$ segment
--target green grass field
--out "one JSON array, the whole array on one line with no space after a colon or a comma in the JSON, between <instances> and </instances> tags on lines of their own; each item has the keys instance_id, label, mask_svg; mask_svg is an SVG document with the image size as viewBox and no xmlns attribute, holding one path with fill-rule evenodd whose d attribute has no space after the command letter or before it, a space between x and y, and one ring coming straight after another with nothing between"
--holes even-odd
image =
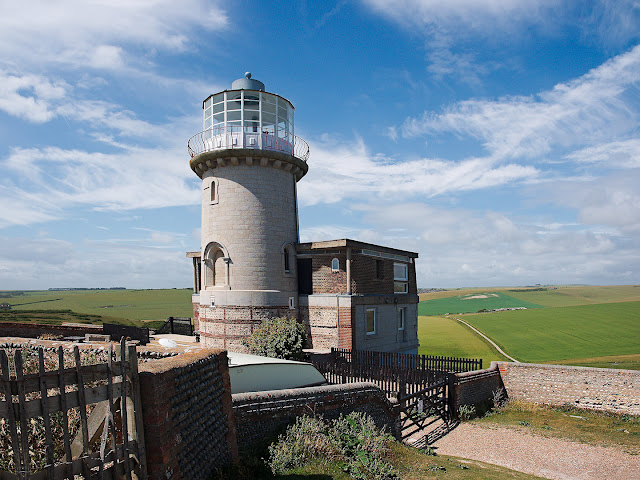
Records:
<instances>
[{"instance_id":1,"label":"green grass field","mask_svg":"<svg viewBox=\"0 0 640 480\"><path fill-rule=\"evenodd\" d=\"M192 317L192 306L191 301L192 289L167 289L165 290L87 290L65 291L42 291L10 292L0 292L0 303L10 303L13 310L54 310L67 309L79 313L120 318L139 321L154 320L166 320L169 316L180 317Z\"/></svg>"},{"instance_id":2,"label":"green grass field","mask_svg":"<svg viewBox=\"0 0 640 480\"><path fill-rule=\"evenodd\" d=\"M508 360L501 355L487 342L467 327L452 318L433 316L420 316L418 323L418 336L420 340L419 354L436 355L478 359L482 359L484 368L488 368L492 360Z\"/></svg>"},{"instance_id":3,"label":"green grass field","mask_svg":"<svg viewBox=\"0 0 640 480\"><path fill-rule=\"evenodd\" d=\"M465 315L464 319L478 328L491 338L508 353L520 361L533 363L554 362L561 360L595 358L606 356L631 355L640 353L640 302L621 302L515 311L509 311L485 314Z\"/></svg>"},{"instance_id":4,"label":"green grass field","mask_svg":"<svg viewBox=\"0 0 640 480\"><path fill-rule=\"evenodd\" d=\"M444 298L420 301L418 309L418 315L441 315L447 313L475 313L482 309L512 308L516 307L535 308L539 308L542 306L506 294L498 291L478 291Z\"/></svg>"}]
</instances>

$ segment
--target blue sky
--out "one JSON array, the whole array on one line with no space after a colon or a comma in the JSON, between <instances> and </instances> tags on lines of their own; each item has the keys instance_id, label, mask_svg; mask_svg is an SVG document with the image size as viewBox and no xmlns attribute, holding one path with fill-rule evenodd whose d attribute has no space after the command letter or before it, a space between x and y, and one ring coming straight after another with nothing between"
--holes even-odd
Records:
<instances>
[{"instance_id":1,"label":"blue sky","mask_svg":"<svg viewBox=\"0 0 640 480\"><path fill-rule=\"evenodd\" d=\"M311 145L310 171L299 183L301 240L306 241L347 237L419 252L418 283L421 287L522 285L538 283L640 284L640 3L636 0L527 0L366 0L346 2L237 2L144 0L0 2L0 289L124 286L130 288L189 287L193 273L184 252L199 249L199 180L188 166L187 140L202 129L201 101L249 71L271 91L290 99L296 108L296 133Z\"/></svg>"}]
</instances>

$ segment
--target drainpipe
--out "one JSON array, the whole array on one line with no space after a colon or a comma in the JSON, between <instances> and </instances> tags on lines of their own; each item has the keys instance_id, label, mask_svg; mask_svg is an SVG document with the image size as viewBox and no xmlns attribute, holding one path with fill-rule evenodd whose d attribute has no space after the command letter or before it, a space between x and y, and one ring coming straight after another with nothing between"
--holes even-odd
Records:
<instances>
[{"instance_id":1,"label":"drainpipe","mask_svg":"<svg viewBox=\"0 0 640 480\"><path fill-rule=\"evenodd\" d=\"M337 332L337 340L338 338L337 344L337 348L340 348L340 325L339 320L340 322L339 307L339 294L336 294L336 312Z\"/></svg>"},{"instance_id":2,"label":"drainpipe","mask_svg":"<svg viewBox=\"0 0 640 480\"><path fill-rule=\"evenodd\" d=\"M346 265L347 287L347 295L351 295L352 294L351 287L351 248L347 247L346 254Z\"/></svg>"}]
</instances>

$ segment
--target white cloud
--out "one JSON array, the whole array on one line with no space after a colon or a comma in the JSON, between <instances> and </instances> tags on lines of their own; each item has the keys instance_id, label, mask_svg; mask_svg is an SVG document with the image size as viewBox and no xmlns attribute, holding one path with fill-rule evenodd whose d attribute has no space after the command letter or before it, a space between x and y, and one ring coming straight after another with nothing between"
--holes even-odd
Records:
<instances>
[{"instance_id":1,"label":"white cloud","mask_svg":"<svg viewBox=\"0 0 640 480\"><path fill-rule=\"evenodd\" d=\"M17 174L16 178L25 179L25 185L10 185L0 189L0 203L10 206L0 217L0 226L31 224L62 216L67 209L84 205L97 210L123 210L155 208L198 204L200 192L195 174L188 167L187 156L183 148L134 149L123 153L107 154L49 147L44 149L15 149L1 164L5 171ZM176 162L176 158L183 158L183 162Z\"/></svg>"},{"instance_id":2,"label":"white cloud","mask_svg":"<svg viewBox=\"0 0 640 480\"><path fill-rule=\"evenodd\" d=\"M184 288L192 285L192 276L189 264L182 248L153 247L146 237L130 244L107 241L86 241L76 244L66 241L49 238L0 238L0 289L44 289L52 287L103 287L124 286L130 288ZM144 248L144 255L139 254Z\"/></svg>"},{"instance_id":3,"label":"white cloud","mask_svg":"<svg viewBox=\"0 0 640 480\"><path fill-rule=\"evenodd\" d=\"M539 202L549 202L559 207L575 209L578 220L584 225L589 225L611 227L623 238L631 239L640 232L640 169L636 168L620 172L616 172L610 175L583 181L556 181L540 186L538 190L526 191L528 195L537 198Z\"/></svg>"},{"instance_id":4,"label":"white cloud","mask_svg":"<svg viewBox=\"0 0 640 480\"><path fill-rule=\"evenodd\" d=\"M168 0L138 0L114 2L89 2L82 0L70 0L58 1L37 0L28 2L3 2L0 13L0 57L16 65L52 63L63 63L78 67L90 65L96 68L121 68L124 49L132 45L176 51L184 50L191 41L187 33L195 27L205 30L213 31L225 28L228 23L227 15L217 2L201 0L186 0L179 2Z\"/></svg>"},{"instance_id":5,"label":"white cloud","mask_svg":"<svg viewBox=\"0 0 640 480\"><path fill-rule=\"evenodd\" d=\"M625 140L609 142L574 151L564 157L570 160L581 163L590 164L599 164L611 168L620 168L624 169L631 168L640 168L640 139L635 138Z\"/></svg>"},{"instance_id":6,"label":"white cloud","mask_svg":"<svg viewBox=\"0 0 640 480\"><path fill-rule=\"evenodd\" d=\"M547 11L562 2L555 0L535 0L524 2L517 0L449 0L445 2L437 0L362 0L377 12L394 20L403 25L425 29L432 28L455 28L463 31L470 29L483 31L501 29L516 30L521 22L535 22L547 15Z\"/></svg>"},{"instance_id":7,"label":"white cloud","mask_svg":"<svg viewBox=\"0 0 640 480\"><path fill-rule=\"evenodd\" d=\"M419 195L431 196L468 190L481 189L534 178L540 174L535 167L512 164L494 166L491 159L473 158L458 162L436 159L423 159L400 161L369 153L362 139L357 139L352 143L339 143L327 137L323 142L310 142L310 147L313 154L308 175L299 183L299 197L302 205L311 205L321 203L335 203L347 198L362 198L363 194L369 198L395 198L399 195L405 197Z\"/></svg>"},{"instance_id":8,"label":"white cloud","mask_svg":"<svg viewBox=\"0 0 640 480\"><path fill-rule=\"evenodd\" d=\"M417 268L419 286L447 286L510 285L544 283L584 283L619 284L639 281L640 251L637 244L621 237L615 232L607 233L591 227L570 225L544 225L532 219L515 219L504 213L466 209L445 209L418 202L375 205L356 205L355 208L364 214L364 220L378 236L370 241L418 252L420 256ZM398 235L397 230L406 232Z\"/></svg>"},{"instance_id":9,"label":"white cloud","mask_svg":"<svg viewBox=\"0 0 640 480\"><path fill-rule=\"evenodd\" d=\"M574 81L557 85L550 91L543 92L536 96L503 97L496 100L475 99L459 102L447 108L442 113L426 112L419 118L407 118L400 130L404 137L428 136L448 133L475 138L481 141L490 155L496 159L509 159L521 157L542 157L554 148L569 148L607 141L618 135L626 135L637 130L640 123L638 94L640 83L640 45L630 51L616 57Z\"/></svg>"},{"instance_id":10,"label":"white cloud","mask_svg":"<svg viewBox=\"0 0 640 480\"><path fill-rule=\"evenodd\" d=\"M56 115L51 106L64 97L68 86L62 82L53 82L40 75L14 75L0 70L0 109L11 115L22 118L35 123L44 123Z\"/></svg>"}]
</instances>

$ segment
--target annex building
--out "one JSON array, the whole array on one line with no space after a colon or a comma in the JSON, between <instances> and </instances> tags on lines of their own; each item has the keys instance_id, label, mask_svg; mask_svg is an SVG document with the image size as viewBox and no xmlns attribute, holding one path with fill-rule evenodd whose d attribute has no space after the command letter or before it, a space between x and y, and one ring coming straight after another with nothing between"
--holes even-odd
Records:
<instances>
[{"instance_id":1,"label":"annex building","mask_svg":"<svg viewBox=\"0 0 640 480\"><path fill-rule=\"evenodd\" d=\"M247 75L233 82L231 89L210 96L203 101L203 131L189 139L190 166L202 181L201 251L186 253L193 260L193 319L204 346L244 352L242 342L264 319L276 316L295 317L306 326L310 348L323 351L332 347L410 353L418 353L417 312L418 301L415 264L418 253L346 239L299 243L297 184L308 171L309 148L306 142L294 134L294 107L290 101L276 94L266 92L264 84Z\"/></svg>"}]
</instances>

